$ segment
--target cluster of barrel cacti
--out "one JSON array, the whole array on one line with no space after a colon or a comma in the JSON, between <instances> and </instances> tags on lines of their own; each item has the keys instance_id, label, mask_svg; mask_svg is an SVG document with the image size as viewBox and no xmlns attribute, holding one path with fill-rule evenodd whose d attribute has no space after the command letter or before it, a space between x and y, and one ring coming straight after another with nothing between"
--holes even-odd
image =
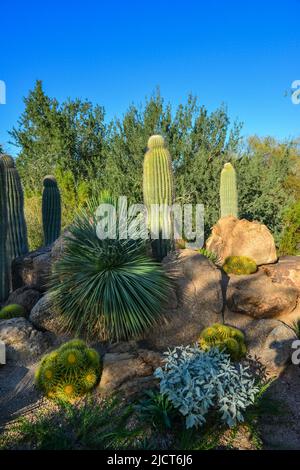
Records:
<instances>
[{"instance_id":1,"label":"cluster of barrel cacti","mask_svg":"<svg viewBox=\"0 0 300 470\"><path fill-rule=\"evenodd\" d=\"M257 266L255 262L252 258L244 256L230 256L225 259L225 261L223 265L223 270L228 274L243 275L247 275L255 273L257 270Z\"/></svg>"},{"instance_id":2,"label":"cluster of barrel cacti","mask_svg":"<svg viewBox=\"0 0 300 470\"><path fill-rule=\"evenodd\" d=\"M101 374L101 362L98 354L96 350L87 347L83 341L76 339L64 344L58 349L46 355L42 360L37 370L35 378L37 387L49 398L58 399L65 401L71 401L91 391L98 384Z\"/></svg>"},{"instance_id":3,"label":"cluster of barrel cacti","mask_svg":"<svg viewBox=\"0 0 300 470\"><path fill-rule=\"evenodd\" d=\"M152 231L157 232L153 238L152 243L152 248L153 256L160 262L172 247L172 219L170 213L166 212L168 207L172 206L174 197L174 187L172 165L171 158L163 137L159 135L152 135L148 141L148 150L145 155L144 161L143 184L144 202L148 210L149 221L151 226ZM156 211L160 205L162 210L158 216ZM156 220L157 225L154 229L154 220Z\"/></svg>"},{"instance_id":4,"label":"cluster of barrel cacti","mask_svg":"<svg viewBox=\"0 0 300 470\"><path fill-rule=\"evenodd\" d=\"M24 213L24 195L20 177L15 164L15 160L10 156L2 154L0 158L0 303L6 300L9 294L11 283L11 264L14 259L27 253L28 249L27 228ZM44 181L43 206L43 217L44 239L45 244L50 244L59 236L60 230L61 209L60 202L60 194L54 177L46 177Z\"/></svg>"},{"instance_id":5,"label":"cluster of barrel cacti","mask_svg":"<svg viewBox=\"0 0 300 470\"><path fill-rule=\"evenodd\" d=\"M235 361L240 360L246 354L247 350L245 343L245 339L244 335L241 331L236 328L221 324L217 323L204 329L201 333L198 342L200 347L204 350L208 350L213 347L216 347L230 355L231 359Z\"/></svg>"}]
</instances>

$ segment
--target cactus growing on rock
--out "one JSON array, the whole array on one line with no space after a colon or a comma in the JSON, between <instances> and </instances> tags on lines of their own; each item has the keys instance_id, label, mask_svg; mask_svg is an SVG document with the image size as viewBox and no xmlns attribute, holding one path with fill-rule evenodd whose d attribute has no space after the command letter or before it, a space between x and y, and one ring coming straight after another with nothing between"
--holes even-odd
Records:
<instances>
[{"instance_id":1,"label":"cactus growing on rock","mask_svg":"<svg viewBox=\"0 0 300 470\"><path fill-rule=\"evenodd\" d=\"M201 349L208 350L213 347L218 347L222 351L230 355L231 359L235 360L239 360L245 355L247 350L246 348L244 335L241 331L236 328L222 324L216 323L211 326L206 328L201 332L200 337L198 342Z\"/></svg>"},{"instance_id":2,"label":"cactus growing on rock","mask_svg":"<svg viewBox=\"0 0 300 470\"><path fill-rule=\"evenodd\" d=\"M45 177L43 182L44 186L42 202L42 216L43 222L44 242L46 246L52 243L59 237L61 228L61 201L60 192L56 180L54 176L49 175Z\"/></svg>"},{"instance_id":3,"label":"cactus growing on rock","mask_svg":"<svg viewBox=\"0 0 300 470\"><path fill-rule=\"evenodd\" d=\"M14 159L7 155L1 156L1 160L4 166L5 184L6 188L7 214L7 234L6 247L9 260L9 264L14 259L27 253L28 251L27 230L24 213L24 195L19 174L16 168Z\"/></svg>"},{"instance_id":4,"label":"cactus growing on rock","mask_svg":"<svg viewBox=\"0 0 300 470\"><path fill-rule=\"evenodd\" d=\"M4 164L0 159L0 303L6 300L9 294L9 265L6 247L7 235L7 215L6 192L5 183Z\"/></svg>"},{"instance_id":5,"label":"cactus growing on rock","mask_svg":"<svg viewBox=\"0 0 300 470\"><path fill-rule=\"evenodd\" d=\"M154 210L152 205L160 205L171 206L173 203L174 188L172 167L170 155L166 147L163 137L159 135L152 135L148 141L148 150L145 155L143 177L143 184L144 202L148 209L151 221L151 205L152 207L152 215ZM170 249L172 244L171 240L172 236L171 217L167 214L160 214L158 222L159 224L158 231L159 238L152 241L152 248L154 257L160 261L167 254ZM164 230L168 231L170 238L164 238Z\"/></svg>"},{"instance_id":6,"label":"cactus growing on rock","mask_svg":"<svg viewBox=\"0 0 300 470\"><path fill-rule=\"evenodd\" d=\"M234 168L231 163L226 163L221 173L220 188L220 198L221 218L231 215L238 218L238 201L237 190L236 173Z\"/></svg>"}]
</instances>

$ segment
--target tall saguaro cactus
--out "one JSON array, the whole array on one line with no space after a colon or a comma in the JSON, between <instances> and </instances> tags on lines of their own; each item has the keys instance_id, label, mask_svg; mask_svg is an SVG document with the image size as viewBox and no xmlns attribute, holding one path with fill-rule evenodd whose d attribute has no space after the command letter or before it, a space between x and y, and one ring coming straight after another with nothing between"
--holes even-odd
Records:
<instances>
[{"instance_id":1,"label":"tall saguaro cactus","mask_svg":"<svg viewBox=\"0 0 300 470\"><path fill-rule=\"evenodd\" d=\"M61 228L61 200L60 193L55 177L51 175L49 175L44 178L43 182L44 186L42 202L42 216L43 222L44 242L46 246L52 243L59 237Z\"/></svg>"},{"instance_id":2,"label":"tall saguaro cactus","mask_svg":"<svg viewBox=\"0 0 300 470\"><path fill-rule=\"evenodd\" d=\"M221 217L224 217L230 215L238 217L238 201L237 190L236 173L234 168L231 163L226 163L221 173L220 190L220 197Z\"/></svg>"},{"instance_id":3,"label":"tall saguaro cactus","mask_svg":"<svg viewBox=\"0 0 300 470\"><path fill-rule=\"evenodd\" d=\"M0 158L0 302L4 302L7 298L9 294L9 284L10 280L9 275L9 265L6 246L7 234L7 209L6 198L5 175L5 169L3 163Z\"/></svg>"},{"instance_id":4,"label":"tall saguaro cactus","mask_svg":"<svg viewBox=\"0 0 300 470\"><path fill-rule=\"evenodd\" d=\"M28 249L27 230L24 213L24 197L23 190L19 174L16 168L14 159L6 154L1 157L5 169L4 173L5 177L7 204L7 216L8 226L7 241L6 243L9 260L10 261L29 252Z\"/></svg>"},{"instance_id":5,"label":"tall saguaro cactus","mask_svg":"<svg viewBox=\"0 0 300 470\"><path fill-rule=\"evenodd\" d=\"M148 150L145 155L144 163L143 182L144 202L150 213L150 217L153 209L153 205L166 205L171 206L173 202L174 186L171 159L168 149L166 147L163 137L159 135L152 135L148 141ZM167 213L159 217L159 238L152 241L152 248L154 257L160 261L169 251L172 243L171 239L163 239L163 228L168 225L170 236L172 233L171 228L171 219Z\"/></svg>"}]
</instances>

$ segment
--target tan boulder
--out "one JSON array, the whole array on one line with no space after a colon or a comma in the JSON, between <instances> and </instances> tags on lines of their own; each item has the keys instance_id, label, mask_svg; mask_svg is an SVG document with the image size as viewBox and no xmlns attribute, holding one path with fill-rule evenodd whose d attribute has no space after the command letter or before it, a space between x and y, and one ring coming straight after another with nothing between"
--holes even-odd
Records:
<instances>
[{"instance_id":1,"label":"tan boulder","mask_svg":"<svg viewBox=\"0 0 300 470\"><path fill-rule=\"evenodd\" d=\"M278 283L273 282L261 268L257 273L249 275L244 275L238 276L234 275L230 275L229 281L226 294L226 300L228 307L231 311L248 315L255 318L269 318L287 315L291 313L296 308L298 296L298 290L292 286L288 286Z\"/></svg>"},{"instance_id":2,"label":"tan boulder","mask_svg":"<svg viewBox=\"0 0 300 470\"><path fill-rule=\"evenodd\" d=\"M279 258L278 263L270 265L262 266L261 268L273 282L281 283L287 286L295 287L300 292L300 256L285 256Z\"/></svg>"},{"instance_id":3,"label":"tan boulder","mask_svg":"<svg viewBox=\"0 0 300 470\"><path fill-rule=\"evenodd\" d=\"M151 388L157 383L153 375L154 370L160 365L162 359L159 353L150 350L136 349L130 346L123 351L118 347L115 352L107 352L104 357L103 362L103 369L99 389L101 393L108 394L119 391L125 394L126 396L138 394L144 389Z\"/></svg>"},{"instance_id":4,"label":"tan boulder","mask_svg":"<svg viewBox=\"0 0 300 470\"><path fill-rule=\"evenodd\" d=\"M212 233L206 243L206 248L211 251L217 254L222 265L228 256L246 256L251 258L259 265L273 263L277 261L277 257L275 243L272 234L266 226L256 221L251 222L245 219L240 220L232 216L228 216L220 219L212 229Z\"/></svg>"}]
</instances>

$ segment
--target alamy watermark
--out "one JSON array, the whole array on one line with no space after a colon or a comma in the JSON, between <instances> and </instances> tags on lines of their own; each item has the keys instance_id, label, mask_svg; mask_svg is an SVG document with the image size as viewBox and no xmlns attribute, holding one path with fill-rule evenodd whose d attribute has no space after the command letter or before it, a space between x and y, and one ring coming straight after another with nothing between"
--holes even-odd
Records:
<instances>
[{"instance_id":1,"label":"alamy watermark","mask_svg":"<svg viewBox=\"0 0 300 470\"><path fill-rule=\"evenodd\" d=\"M2 80L0 80L0 106L2 103L2 105L6 104L6 85L4 81Z\"/></svg>"},{"instance_id":2,"label":"alamy watermark","mask_svg":"<svg viewBox=\"0 0 300 470\"><path fill-rule=\"evenodd\" d=\"M142 204L133 204L129 206L126 196L119 196L117 205L106 203L100 204L95 213L96 219L96 232L99 239L152 239L178 240L185 239L187 242L187 247L196 249L202 247L204 242L204 208L203 204L186 204L182 205L178 204L169 205L165 204L153 204L149 206Z\"/></svg>"},{"instance_id":3,"label":"alamy watermark","mask_svg":"<svg viewBox=\"0 0 300 470\"><path fill-rule=\"evenodd\" d=\"M291 99L293 104L298 105L300 104L300 80L294 80L292 83L291 87L292 89Z\"/></svg>"}]
</instances>

